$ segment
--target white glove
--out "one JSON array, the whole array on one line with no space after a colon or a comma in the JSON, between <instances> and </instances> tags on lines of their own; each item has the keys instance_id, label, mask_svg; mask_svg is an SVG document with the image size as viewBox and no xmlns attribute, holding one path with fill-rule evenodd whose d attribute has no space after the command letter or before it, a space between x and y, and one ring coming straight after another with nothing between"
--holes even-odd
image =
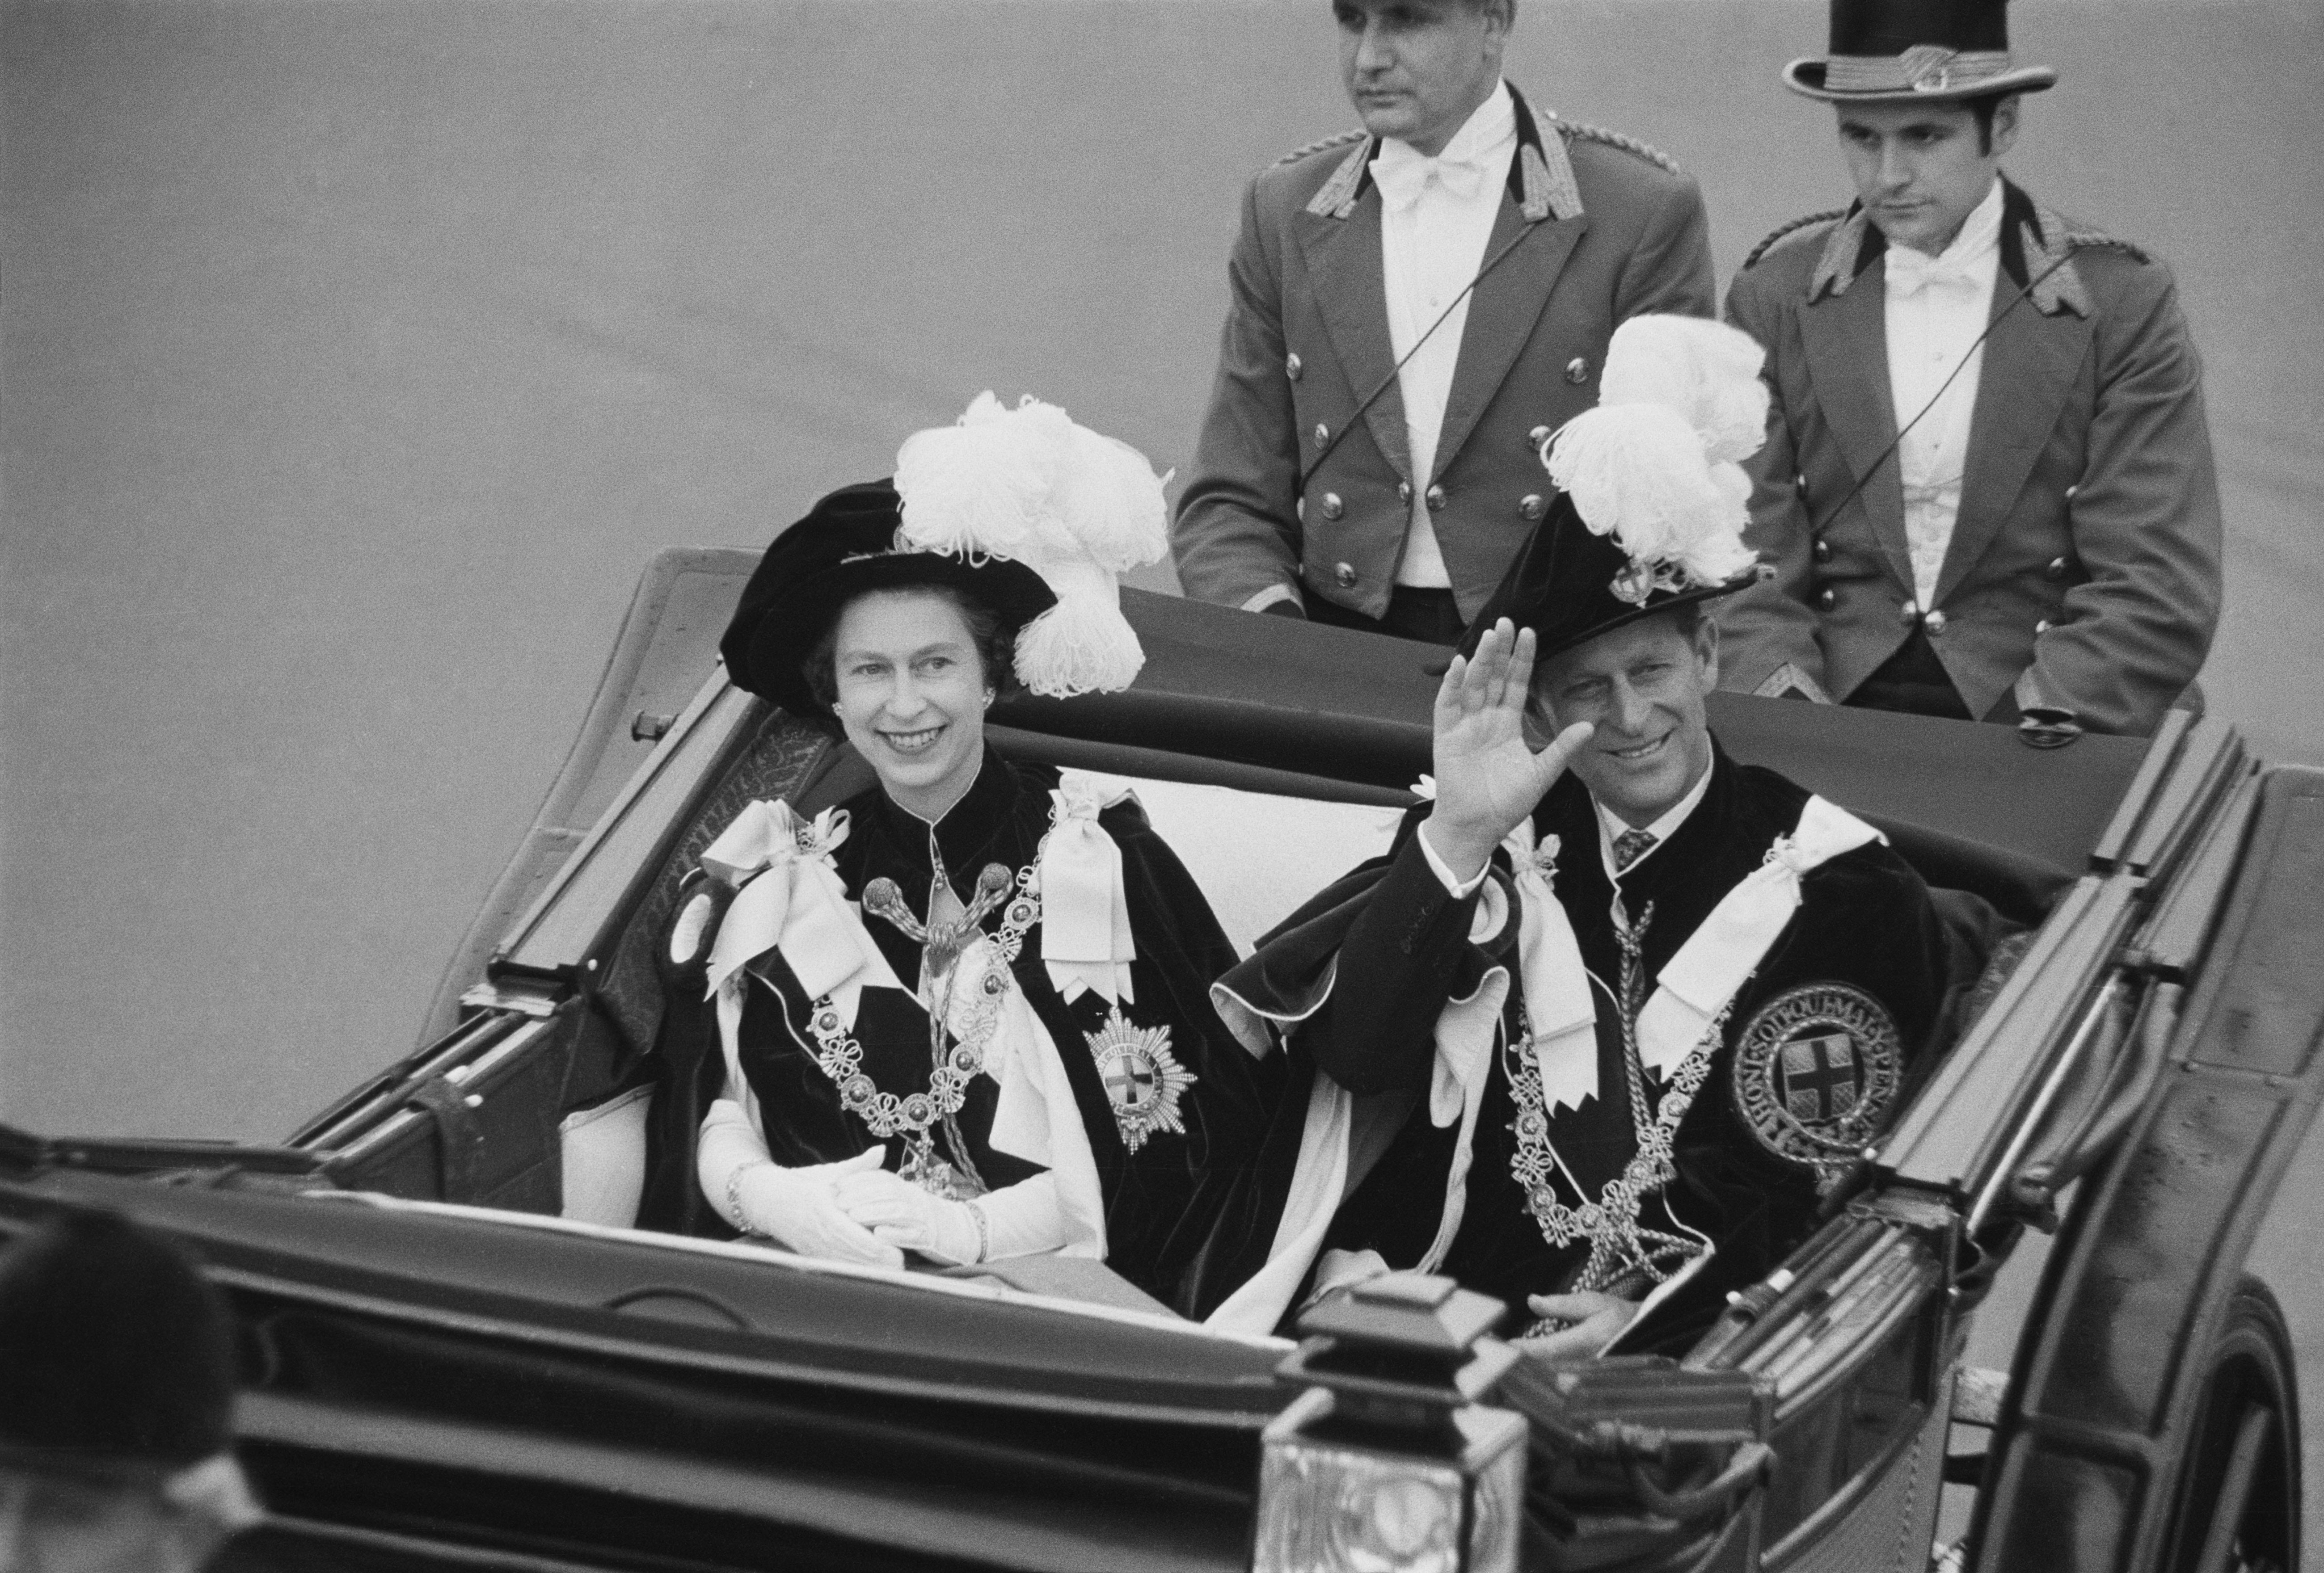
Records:
<instances>
[{"instance_id":1,"label":"white glove","mask_svg":"<svg viewBox=\"0 0 2324 1573\"><path fill-rule=\"evenodd\" d=\"M890 1267L901 1267L904 1258L897 1246L876 1238L851 1218L835 1199L838 1189L851 1182L881 1174L885 1145L875 1145L850 1159L821 1165L786 1167L768 1162L746 1166L730 1182L731 1193L750 1229L770 1237L800 1255Z\"/></svg>"},{"instance_id":2,"label":"white glove","mask_svg":"<svg viewBox=\"0 0 2324 1573\"><path fill-rule=\"evenodd\" d=\"M840 1183L839 1206L879 1239L953 1263L968 1264L1055 1251L1065 1245L1066 1230L1054 1176L1046 1173L991 1192L968 1204L939 1199L887 1172L852 1174ZM987 1227L980 1232L976 1226L980 1215Z\"/></svg>"},{"instance_id":3,"label":"white glove","mask_svg":"<svg viewBox=\"0 0 2324 1573\"><path fill-rule=\"evenodd\" d=\"M972 1264L983 1259L982 1234L968 1203L939 1198L885 1170L874 1168L853 1173L840 1179L834 1190L835 1203L847 1218L890 1247L906 1247L950 1264Z\"/></svg>"}]
</instances>

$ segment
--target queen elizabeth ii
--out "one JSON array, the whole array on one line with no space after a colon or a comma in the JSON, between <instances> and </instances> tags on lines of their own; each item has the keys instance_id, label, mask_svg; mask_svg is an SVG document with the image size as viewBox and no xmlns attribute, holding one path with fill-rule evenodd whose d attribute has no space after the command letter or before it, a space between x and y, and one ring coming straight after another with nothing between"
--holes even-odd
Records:
<instances>
[{"instance_id":1,"label":"queen elizabeth ii","mask_svg":"<svg viewBox=\"0 0 2324 1573\"><path fill-rule=\"evenodd\" d=\"M1279 1094L1280 1068L1248 1054L1212 1009L1207 988L1236 958L1202 893L1130 796L1090 779L1001 758L985 739L985 711L1017 684L1056 695L1128 685L1142 657L1116 603L1113 574L1164 549L1161 483L1137 453L1034 402L1006 409L986 394L958 424L907 441L894 478L835 492L774 541L746 591L722 647L735 682L841 733L877 774L876 785L808 821L782 802L754 803L706 850L704 868L734 893L710 943L709 975L726 1081L701 1128L696 1168L704 1193L734 1228L811 1256L900 1266L906 1253L955 1265L1052 1251L1095 1258L1185 1316L1203 1316L1234 1285L1212 1281L1229 1203Z\"/></svg>"}]
</instances>

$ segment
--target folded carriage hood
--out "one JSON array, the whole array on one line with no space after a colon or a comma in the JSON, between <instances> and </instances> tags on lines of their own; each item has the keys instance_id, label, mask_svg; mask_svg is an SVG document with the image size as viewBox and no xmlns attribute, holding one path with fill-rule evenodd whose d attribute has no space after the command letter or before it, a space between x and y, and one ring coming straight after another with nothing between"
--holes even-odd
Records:
<instances>
[{"instance_id":1,"label":"folded carriage hood","mask_svg":"<svg viewBox=\"0 0 2324 1573\"><path fill-rule=\"evenodd\" d=\"M1058 701L1021 696L994 708L993 722L1024 730L1400 787L1430 768L1430 720L1443 651L1419 644L1126 589L1121 603L1147 652L1147 664L1130 691ZM1773 768L1879 823L1978 857L2017 861L2028 881L2061 885L2086 871L2089 852L2146 753L2147 740L2088 735L2060 750L2029 749L2013 728L1720 693L1710 700L1711 726L1736 759Z\"/></svg>"}]
</instances>

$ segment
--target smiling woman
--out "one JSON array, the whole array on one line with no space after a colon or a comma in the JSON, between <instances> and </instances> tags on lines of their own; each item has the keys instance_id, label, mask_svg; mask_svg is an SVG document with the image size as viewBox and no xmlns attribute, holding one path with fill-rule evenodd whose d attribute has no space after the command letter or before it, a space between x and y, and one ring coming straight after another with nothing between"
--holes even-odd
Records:
<instances>
[{"instance_id":1,"label":"smiling woman","mask_svg":"<svg viewBox=\"0 0 2324 1573\"><path fill-rule=\"evenodd\" d=\"M694 1167L702 1195L729 1228L816 1256L899 1266L908 1252L948 1266L1051 1251L1102 1261L1143 1293L1187 1316L1205 1315L1231 1287L1211 1265L1236 1258L1259 1220L1229 1211L1235 1182L1271 1115L1282 1071L1243 1052L1211 1007L1206 989L1235 955L1203 895L1126 792L1001 759L984 740L985 709L1016 683L1052 695L1126 685L1143 658L1115 603L1112 575L1163 550L1161 486L1142 457L1037 403L1007 411L987 395L957 427L921 434L903 447L896 478L835 492L773 542L744 595L722 647L735 682L841 732L874 771L877 784L808 821L782 801L752 803L702 855L703 874L673 927L673 960L701 959L696 1008L714 1016L722 1083L702 1126Z\"/></svg>"},{"instance_id":2,"label":"smiling woman","mask_svg":"<svg viewBox=\"0 0 2324 1573\"><path fill-rule=\"evenodd\" d=\"M817 697L835 713L847 739L873 768L886 794L908 810L934 822L964 796L975 779L982 757L982 713L995 701L1009 664L997 614L953 588L933 587L871 593L849 603L810 658L806 678Z\"/></svg>"}]
</instances>

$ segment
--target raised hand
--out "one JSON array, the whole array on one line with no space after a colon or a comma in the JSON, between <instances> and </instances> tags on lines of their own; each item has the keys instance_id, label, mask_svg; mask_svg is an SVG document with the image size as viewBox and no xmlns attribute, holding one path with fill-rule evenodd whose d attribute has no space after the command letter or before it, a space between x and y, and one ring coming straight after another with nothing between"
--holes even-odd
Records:
<instances>
[{"instance_id":1,"label":"raised hand","mask_svg":"<svg viewBox=\"0 0 2324 1573\"><path fill-rule=\"evenodd\" d=\"M1565 728L1548 747L1536 754L1525 741L1524 715L1534 665L1535 634L1503 619L1483 635L1472 658L1455 658L1444 676L1434 706L1433 747L1437 800L1427 827L1430 846L1456 877L1465 879L1479 872L1500 841L1529 814L1594 729L1586 722Z\"/></svg>"}]
</instances>

